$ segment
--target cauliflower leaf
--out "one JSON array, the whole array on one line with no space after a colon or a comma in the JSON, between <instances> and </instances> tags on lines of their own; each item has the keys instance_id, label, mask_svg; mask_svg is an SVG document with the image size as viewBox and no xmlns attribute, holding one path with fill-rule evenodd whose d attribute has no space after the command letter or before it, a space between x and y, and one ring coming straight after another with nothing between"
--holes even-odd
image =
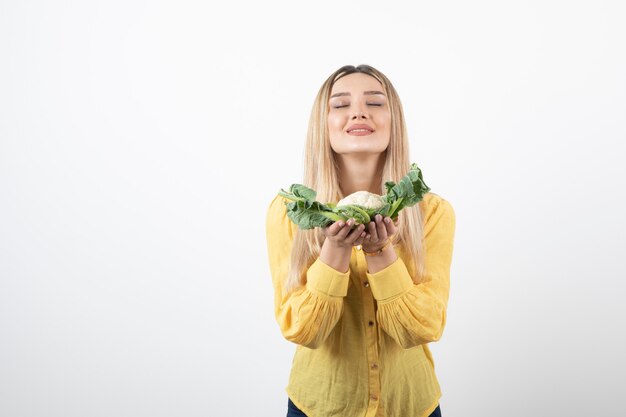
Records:
<instances>
[{"instance_id":1,"label":"cauliflower leaf","mask_svg":"<svg viewBox=\"0 0 626 417\"><path fill-rule=\"evenodd\" d=\"M422 173L417 164L413 163L408 173L397 184L391 181L385 183L387 194L382 196L364 191L358 191L345 197L337 203L322 203L315 200L317 192L301 184L292 184L287 191L281 189L278 194L290 201L285 203L287 207L287 214L291 221L304 230L319 227L326 227L336 221L346 221L351 218L355 219L356 225L369 223L377 213L384 217L388 216L395 220L402 209L417 204L430 189L424 182Z\"/></svg>"}]
</instances>

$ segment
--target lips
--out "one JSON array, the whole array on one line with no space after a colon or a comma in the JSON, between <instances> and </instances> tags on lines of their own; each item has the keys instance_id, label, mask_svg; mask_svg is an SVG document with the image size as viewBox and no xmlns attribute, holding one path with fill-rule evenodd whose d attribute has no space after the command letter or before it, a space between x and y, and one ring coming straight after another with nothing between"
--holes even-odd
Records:
<instances>
[{"instance_id":1,"label":"lips","mask_svg":"<svg viewBox=\"0 0 626 417\"><path fill-rule=\"evenodd\" d=\"M353 124L355 125L351 125L347 130L347 133L351 135L358 135L358 136L371 134L375 130L366 124Z\"/></svg>"}]
</instances>

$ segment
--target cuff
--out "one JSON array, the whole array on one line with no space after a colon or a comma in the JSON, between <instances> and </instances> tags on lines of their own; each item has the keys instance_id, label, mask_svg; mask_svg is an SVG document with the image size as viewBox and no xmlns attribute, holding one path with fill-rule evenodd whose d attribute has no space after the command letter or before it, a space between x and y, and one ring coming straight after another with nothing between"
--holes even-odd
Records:
<instances>
[{"instance_id":1,"label":"cuff","mask_svg":"<svg viewBox=\"0 0 626 417\"><path fill-rule=\"evenodd\" d=\"M412 279L403 261L398 257L394 262L385 268L373 274L366 273L371 289L372 293L375 299L380 302L387 302L392 301L410 290L414 284Z\"/></svg>"},{"instance_id":2,"label":"cuff","mask_svg":"<svg viewBox=\"0 0 626 417\"><path fill-rule=\"evenodd\" d=\"M338 271L324 263L318 258L307 271L307 283L306 285L309 290L330 296L343 297L347 295L349 280L349 271L343 273Z\"/></svg>"}]
</instances>

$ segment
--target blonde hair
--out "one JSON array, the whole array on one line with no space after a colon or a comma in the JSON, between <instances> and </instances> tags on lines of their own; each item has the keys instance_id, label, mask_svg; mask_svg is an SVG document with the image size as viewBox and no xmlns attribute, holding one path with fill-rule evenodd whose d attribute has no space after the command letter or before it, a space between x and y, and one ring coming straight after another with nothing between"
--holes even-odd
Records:
<instances>
[{"instance_id":1,"label":"blonde hair","mask_svg":"<svg viewBox=\"0 0 626 417\"><path fill-rule=\"evenodd\" d=\"M398 182L410 169L410 160L408 138L401 102L395 89L387 77L379 71L367 65L344 66L333 73L322 85L314 102L309 121L304 157L304 173L303 184L317 191L317 200L321 202L336 202L343 198L337 175L338 167L334 152L331 148L328 132L327 119L330 94L334 83L343 76L355 73L362 73L373 77L381 83L388 100L391 119L390 143L385 152L385 159L382 173L381 192L385 190L384 183L388 181ZM422 241L423 235L422 213L419 204L412 207L403 209L398 216L398 232L392 242L405 262L415 284L419 283L424 269L424 257ZM291 252L290 269L284 288L288 293L304 285L306 281L306 272L319 255L324 239L323 231L318 228L310 230L298 230L295 235Z\"/></svg>"}]
</instances>

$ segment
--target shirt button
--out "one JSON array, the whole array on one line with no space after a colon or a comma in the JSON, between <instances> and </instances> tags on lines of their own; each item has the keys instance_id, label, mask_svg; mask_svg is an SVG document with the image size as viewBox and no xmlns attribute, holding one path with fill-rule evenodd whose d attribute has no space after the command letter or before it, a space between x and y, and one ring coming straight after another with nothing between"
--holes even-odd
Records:
<instances>
[{"instance_id":1,"label":"shirt button","mask_svg":"<svg viewBox=\"0 0 626 417\"><path fill-rule=\"evenodd\" d=\"M357 245L356 248L357 250L361 250L361 245Z\"/></svg>"},{"instance_id":2,"label":"shirt button","mask_svg":"<svg viewBox=\"0 0 626 417\"><path fill-rule=\"evenodd\" d=\"M377 369L378 367L379 366L375 363L371 365L371 369Z\"/></svg>"},{"instance_id":3,"label":"shirt button","mask_svg":"<svg viewBox=\"0 0 626 417\"><path fill-rule=\"evenodd\" d=\"M364 287L369 287L369 282L367 281L364 282Z\"/></svg>"},{"instance_id":4,"label":"shirt button","mask_svg":"<svg viewBox=\"0 0 626 417\"><path fill-rule=\"evenodd\" d=\"M373 321L369 321L368 324L370 327L374 325L374 322Z\"/></svg>"},{"instance_id":5,"label":"shirt button","mask_svg":"<svg viewBox=\"0 0 626 417\"><path fill-rule=\"evenodd\" d=\"M376 401L378 400L378 397L375 395L371 395L371 400Z\"/></svg>"}]
</instances>

